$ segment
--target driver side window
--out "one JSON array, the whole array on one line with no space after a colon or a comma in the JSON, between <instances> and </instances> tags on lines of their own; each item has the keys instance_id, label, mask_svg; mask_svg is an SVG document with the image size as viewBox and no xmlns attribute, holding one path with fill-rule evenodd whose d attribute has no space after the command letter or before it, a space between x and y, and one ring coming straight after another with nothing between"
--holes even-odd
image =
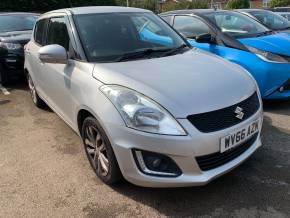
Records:
<instances>
[{"instance_id":1,"label":"driver side window","mask_svg":"<svg viewBox=\"0 0 290 218\"><path fill-rule=\"evenodd\" d=\"M203 22L197 18L190 16L175 16L174 23L173 27L185 36L185 37L190 38L194 38L197 36L210 33L210 30L208 26Z\"/></svg>"},{"instance_id":2,"label":"driver side window","mask_svg":"<svg viewBox=\"0 0 290 218\"><path fill-rule=\"evenodd\" d=\"M66 21L64 17L54 17L56 18L51 18L49 24L47 38L47 45L53 44L57 44L63 46L68 52L69 50L69 48L70 40L66 24Z\"/></svg>"}]
</instances>

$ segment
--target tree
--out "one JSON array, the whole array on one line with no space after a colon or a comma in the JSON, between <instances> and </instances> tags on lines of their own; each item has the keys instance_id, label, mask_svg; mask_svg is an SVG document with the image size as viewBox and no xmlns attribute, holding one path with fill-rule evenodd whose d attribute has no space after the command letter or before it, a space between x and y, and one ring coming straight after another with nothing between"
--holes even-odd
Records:
<instances>
[{"instance_id":1,"label":"tree","mask_svg":"<svg viewBox=\"0 0 290 218\"><path fill-rule=\"evenodd\" d=\"M229 0L225 7L227 9L235 9L248 8L250 7L250 3L249 0Z\"/></svg>"},{"instance_id":2,"label":"tree","mask_svg":"<svg viewBox=\"0 0 290 218\"><path fill-rule=\"evenodd\" d=\"M27 11L44 12L62 8L73 7L85 6L98 5L116 5L116 1L114 0L0 0L0 11Z\"/></svg>"},{"instance_id":3,"label":"tree","mask_svg":"<svg viewBox=\"0 0 290 218\"><path fill-rule=\"evenodd\" d=\"M191 9L205 9L209 7L210 1L211 0L194 0L191 2L187 1L183 1L179 3L175 3L171 2L169 3L165 3L162 8L162 12L174 10Z\"/></svg>"},{"instance_id":4,"label":"tree","mask_svg":"<svg viewBox=\"0 0 290 218\"><path fill-rule=\"evenodd\" d=\"M270 3L270 7L272 8L277 7L281 7L290 6L290 0L271 0Z\"/></svg>"}]
</instances>

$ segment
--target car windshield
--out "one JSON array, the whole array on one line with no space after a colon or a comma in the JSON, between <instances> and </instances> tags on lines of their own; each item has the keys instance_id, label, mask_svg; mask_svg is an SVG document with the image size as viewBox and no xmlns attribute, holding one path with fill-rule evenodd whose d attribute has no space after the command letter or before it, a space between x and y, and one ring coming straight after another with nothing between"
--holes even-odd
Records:
<instances>
[{"instance_id":1,"label":"car windshield","mask_svg":"<svg viewBox=\"0 0 290 218\"><path fill-rule=\"evenodd\" d=\"M162 56L175 54L178 51L182 52L188 49L186 42L170 27L162 19L150 12L139 13L134 13L104 13L90 14L74 15L75 22L87 57L89 62L113 62L127 60L158 57Z\"/></svg>"},{"instance_id":2,"label":"car windshield","mask_svg":"<svg viewBox=\"0 0 290 218\"><path fill-rule=\"evenodd\" d=\"M269 28L273 30L281 30L290 28L290 22L281 16L272 12L268 11L251 11L253 12L248 12L255 17L263 24Z\"/></svg>"},{"instance_id":3,"label":"car windshield","mask_svg":"<svg viewBox=\"0 0 290 218\"><path fill-rule=\"evenodd\" d=\"M205 15L205 16L218 26L221 31L230 35L236 38L255 37L262 34L269 32L269 29L265 27L261 24L253 19L245 15L240 14L240 13L228 11L224 11L220 12L213 12L206 14Z\"/></svg>"},{"instance_id":4,"label":"car windshield","mask_svg":"<svg viewBox=\"0 0 290 218\"><path fill-rule=\"evenodd\" d=\"M37 19L37 16L35 15L0 15L0 32L8 32L17 31L32 30Z\"/></svg>"}]
</instances>

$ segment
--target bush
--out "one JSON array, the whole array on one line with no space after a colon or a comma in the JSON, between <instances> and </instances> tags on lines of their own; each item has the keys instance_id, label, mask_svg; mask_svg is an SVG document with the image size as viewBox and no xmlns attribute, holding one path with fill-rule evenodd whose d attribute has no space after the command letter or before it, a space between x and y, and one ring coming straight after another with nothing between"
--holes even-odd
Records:
<instances>
[{"instance_id":1,"label":"bush","mask_svg":"<svg viewBox=\"0 0 290 218\"><path fill-rule=\"evenodd\" d=\"M290 6L290 0L271 0L270 5L271 8L277 7L281 7Z\"/></svg>"},{"instance_id":2,"label":"bush","mask_svg":"<svg viewBox=\"0 0 290 218\"><path fill-rule=\"evenodd\" d=\"M225 9L231 10L229 9L235 9L250 8L250 4L249 0L231 0L226 4Z\"/></svg>"},{"instance_id":3,"label":"bush","mask_svg":"<svg viewBox=\"0 0 290 218\"><path fill-rule=\"evenodd\" d=\"M115 0L0 0L0 11L27 11L44 12L62 8L66 8L71 6L76 7L80 6L99 5L114 5L116 4Z\"/></svg>"},{"instance_id":4,"label":"bush","mask_svg":"<svg viewBox=\"0 0 290 218\"><path fill-rule=\"evenodd\" d=\"M210 3L210 0L194 0L193 2L189 2L185 1L180 3L174 3L172 2L163 4L161 12L164 12L174 10L191 9L199 9L208 8Z\"/></svg>"}]
</instances>

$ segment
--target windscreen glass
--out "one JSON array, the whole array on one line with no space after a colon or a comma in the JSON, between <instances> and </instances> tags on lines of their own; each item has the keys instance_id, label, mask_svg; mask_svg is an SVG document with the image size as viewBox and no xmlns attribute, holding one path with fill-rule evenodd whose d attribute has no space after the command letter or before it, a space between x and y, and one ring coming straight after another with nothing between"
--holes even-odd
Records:
<instances>
[{"instance_id":1,"label":"windscreen glass","mask_svg":"<svg viewBox=\"0 0 290 218\"><path fill-rule=\"evenodd\" d=\"M137 58L137 57L152 58L156 56L156 53L168 52L172 49L176 49L182 46L186 47L185 41L163 20L152 13L148 13L100 13L94 14L74 15L75 22L84 48L87 56L90 62L112 62L120 60L124 60L124 56L128 57L127 60Z\"/></svg>"}]
</instances>

